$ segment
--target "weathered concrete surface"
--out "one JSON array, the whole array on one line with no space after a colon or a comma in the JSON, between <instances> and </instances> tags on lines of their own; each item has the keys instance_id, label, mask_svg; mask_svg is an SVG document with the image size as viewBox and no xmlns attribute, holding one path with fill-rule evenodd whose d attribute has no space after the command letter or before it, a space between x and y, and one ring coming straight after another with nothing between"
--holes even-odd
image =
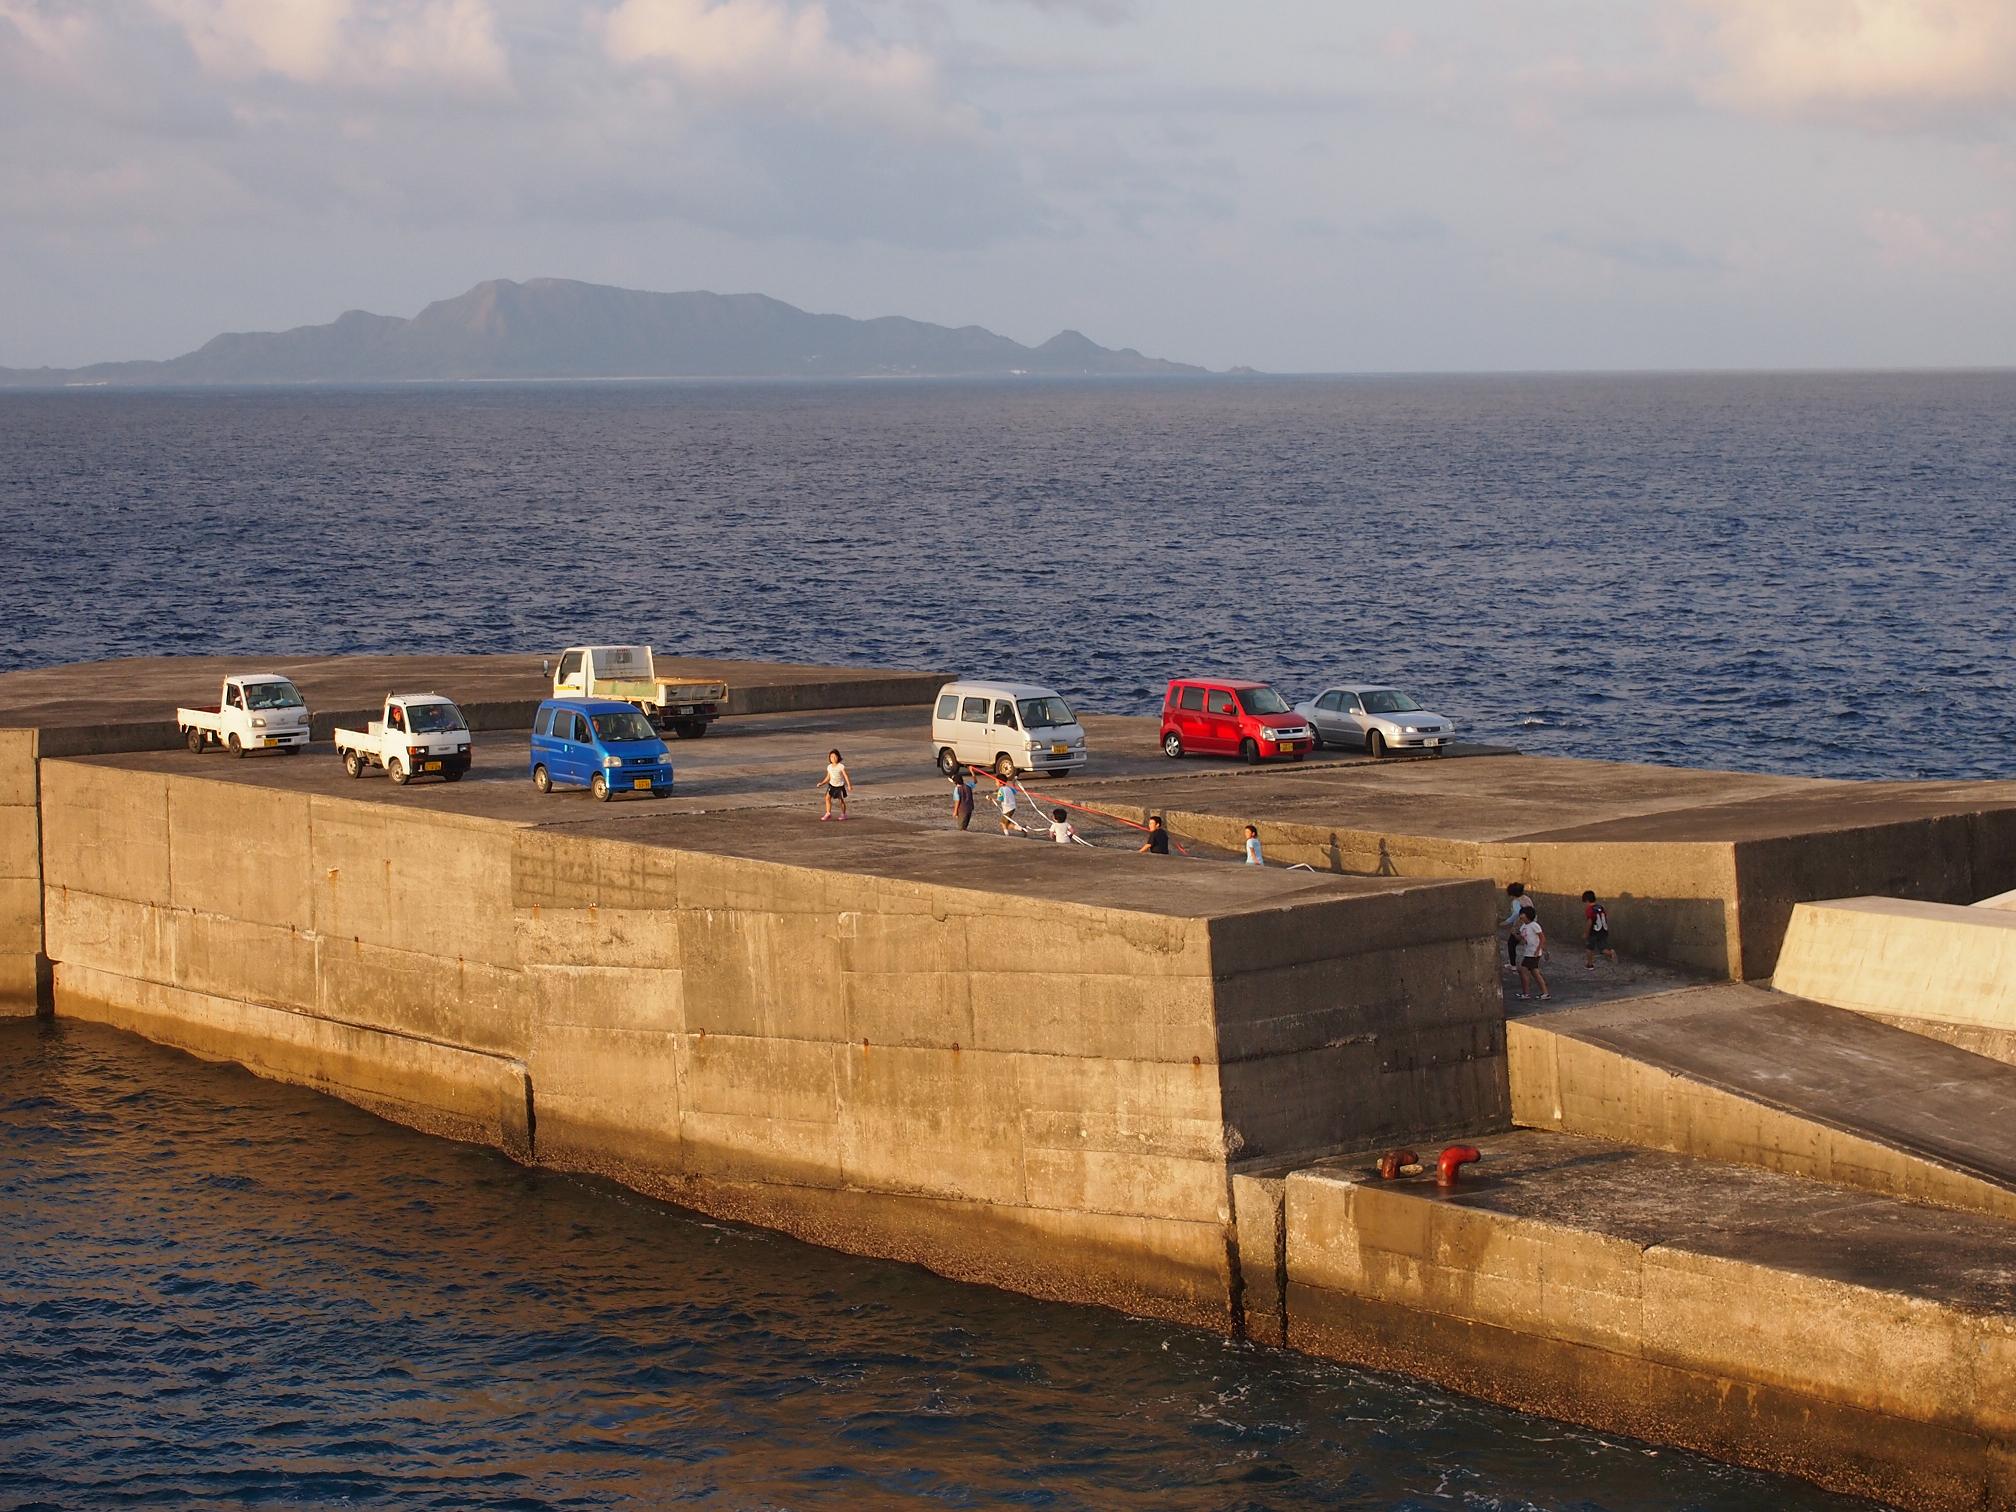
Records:
<instances>
[{"instance_id":1,"label":"weathered concrete surface","mask_svg":"<svg viewBox=\"0 0 2016 1512\"><path fill-rule=\"evenodd\" d=\"M1228 1168L1234 1153L1408 1133L1421 1113L1496 1127L1506 1122L1500 1011L1483 883L1354 878L1086 851L868 819L827 826L802 799L791 812L646 800L612 805L532 792L518 755L491 752L463 784L405 787L344 779L333 760L212 761L180 751L42 761L44 899L58 1013L97 1017L405 1116L411 1107L510 1148L520 1136L496 1111L523 1077L531 1158L609 1175L693 1206L1015 1289L1232 1327L1235 1280Z\"/></svg>"},{"instance_id":2,"label":"weathered concrete surface","mask_svg":"<svg viewBox=\"0 0 2016 1512\"><path fill-rule=\"evenodd\" d=\"M43 951L37 758L37 731L0 729L0 1016L32 1015L47 1006L47 963Z\"/></svg>"},{"instance_id":3,"label":"weathered concrete surface","mask_svg":"<svg viewBox=\"0 0 2016 1512\"><path fill-rule=\"evenodd\" d=\"M1296 1347L1368 1367L1405 1371L1518 1408L1687 1447L1913 1508L1984 1509L2016 1505L2016 1254L2009 1225L1761 1172L1552 1134L1527 1132L1479 1140L1485 1155L1473 1183L1443 1194L1426 1178L1386 1185L1354 1169L1309 1169L1285 1180L1289 1339Z\"/></svg>"},{"instance_id":4,"label":"weathered concrete surface","mask_svg":"<svg viewBox=\"0 0 2016 1512\"><path fill-rule=\"evenodd\" d=\"M2016 1219L2016 1068L1834 1008L1743 984L1722 984L1562 1011L1529 1013L1506 1025L1513 1119L1523 1125L1733 1162L1898 1197Z\"/></svg>"},{"instance_id":5,"label":"weathered concrete surface","mask_svg":"<svg viewBox=\"0 0 2016 1512\"><path fill-rule=\"evenodd\" d=\"M1854 897L1800 905L1793 913L1775 983L1783 991L1875 1017L2001 1060L2016 1064L2016 912L1998 908L1948 906L1900 897Z\"/></svg>"},{"instance_id":6,"label":"weathered concrete surface","mask_svg":"<svg viewBox=\"0 0 2016 1512\"><path fill-rule=\"evenodd\" d=\"M1101 783L1094 801L1138 818L1151 809L1164 813L1177 833L1236 851L1240 825L1257 823L1274 860L1357 874L1479 877L1525 884L1560 950L1580 941L1581 891L1595 889L1610 908L1617 945L1626 952L1716 977L1752 980L1770 975L1791 910L1800 901L1868 891L1962 903L2016 884L2016 782L1853 783L1515 755L1473 759L1325 757L1305 764L1250 771L1202 760L1173 763L1161 782ZM1143 720L1130 738L1151 741L1155 722Z\"/></svg>"}]
</instances>

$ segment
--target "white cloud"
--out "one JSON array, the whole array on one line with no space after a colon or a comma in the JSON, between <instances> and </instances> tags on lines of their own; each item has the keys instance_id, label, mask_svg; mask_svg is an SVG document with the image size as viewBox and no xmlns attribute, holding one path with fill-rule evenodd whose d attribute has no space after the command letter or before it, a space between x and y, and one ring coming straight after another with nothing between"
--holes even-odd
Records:
<instances>
[{"instance_id":1,"label":"white cloud","mask_svg":"<svg viewBox=\"0 0 2016 1512\"><path fill-rule=\"evenodd\" d=\"M849 38L838 35L824 0L622 0L606 18L603 39L610 58L630 67L666 67L687 84L717 97L764 100L777 111L793 114L838 112L850 117L934 127L965 123L967 114L946 102L932 59L919 49L866 36Z\"/></svg>"},{"instance_id":2,"label":"white cloud","mask_svg":"<svg viewBox=\"0 0 2016 1512\"><path fill-rule=\"evenodd\" d=\"M1958 115L2016 114L2016 5L2009 0L1690 0L1709 20L1710 40L1721 62L1711 90L1723 102L1760 110L1855 118L1869 124L1899 124Z\"/></svg>"},{"instance_id":3,"label":"white cloud","mask_svg":"<svg viewBox=\"0 0 2016 1512\"><path fill-rule=\"evenodd\" d=\"M298 83L390 88L413 82L496 90L509 82L509 63L488 0L148 0L155 10L178 26L205 72L223 79L246 80L269 75Z\"/></svg>"}]
</instances>

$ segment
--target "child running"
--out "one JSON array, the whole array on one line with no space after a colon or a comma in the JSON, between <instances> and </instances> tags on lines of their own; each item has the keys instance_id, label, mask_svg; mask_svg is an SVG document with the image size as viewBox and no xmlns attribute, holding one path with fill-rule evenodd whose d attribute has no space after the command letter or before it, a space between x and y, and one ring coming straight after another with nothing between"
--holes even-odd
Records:
<instances>
[{"instance_id":1,"label":"child running","mask_svg":"<svg viewBox=\"0 0 2016 1512\"><path fill-rule=\"evenodd\" d=\"M1264 857L1256 826L1248 823L1244 828L1244 863L1251 866L1265 866Z\"/></svg>"},{"instance_id":2,"label":"child running","mask_svg":"<svg viewBox=\"0 0 2016 1512\"><path fill-rule=\"evenodd\" d=\"M1517 931L1520 955L1519 974L1521 1000L1530 998L1529 986L1538 986L1538 999L1545 1001L1551 996L1541 968L1545 952L1545 934L1537 919L1537 911L1528 903L1520 911L1522 921Z\"/></svg>"},{"instance_id":3,"label":"child running","mask_svg":"<svg viewBox=\"0 0 2016 1512\"><path fill-rule=\"evenodd\" d=\"M847 801L851 793L851 781L840 752L836 749L829 751L826 772L823 780L824 794L824 810L821 822L837 818L843 822L848 818ZM839 811L836 817L834 810L837 802Z\"/></svg>"},{"instance_id":4,"label":"child running","mask_svg":"<svg viewBox=\"0 0 2016 1512\"><path fill-rule=\"evenodd\" d=\"M1593 970L1599 953L1614 965L1617 961L1616 951L1610 947L1607 910L1598 900L1593 890L1585 890L1582 896L1585 906L1585 918L1587 929L1585 944L1587 956L1584 966Z\"/></svg>"},{"instance_id":5,"label":"child running","mask_svg":"<svg viewBox=\"0 0 2016 1512\"><path fill-rule=\"evenodd\" d=\"M1076 842L1077 834L1068 817L1066 809L1057 808L1053 810L1052 820L1049 827L1051 836L1056 843L1067 845Z\"/></svg>"},{"instance_id":6,"label":"child running","mask_svg":"<svg viewBox=\"0 0 2016 1512\"><path fill-rule=\"evenodd\" d=\"M1012 784L998 781L995 799L1000 811L1001 832L1005 835L1017 833L1020 829L1016 816L1018 801Z\"/></svg>"}]
</instances>

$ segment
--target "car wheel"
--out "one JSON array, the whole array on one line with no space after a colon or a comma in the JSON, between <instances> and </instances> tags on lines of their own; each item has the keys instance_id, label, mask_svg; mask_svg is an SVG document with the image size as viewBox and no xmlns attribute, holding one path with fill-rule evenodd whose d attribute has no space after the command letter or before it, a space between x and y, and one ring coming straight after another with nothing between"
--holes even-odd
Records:
<instances>
[{"instance_id":1,"label":"car wheel","mask_svg":"<svg viewBox=\"0 0 2016 1512\"><path fill-rule=\"evenodd\" d=\"M359 779L364 775L365 763L359 754L354 751L344 753L343 760L344 771L351 779Z\"/></svg>"},{"instance_id":2,"label":"car wheel","mask_svg":"<svg viewBox=\"0 0 2016 1512\"><path fill-rule=\"evenodd\" d=\"M1311 720L1310 725L1312 740L1312 749L1320 751L1325 748L1325 739L1320 729Z\"/></svg>"},{"instance_id":3,"label":"car wheel","mask_svg":"<svg viewBox=\"0 0 2016 1512\"><path fill-rule=\"evenodd\" d=\"M536 790L542 794L550 793L553 785L547 768L543 765L538 765L533 769L532 780Z\"/></svg>"},{"instance_id":4,"label":"car wheel","mask_svg":"<svg viewBox=\"0 0 2016 1512\"><path fill-rule=\"evenodd\" d=\"M938 768L947 778L958 775L961 765L951 747L944 747L939 750L936 760Z\"/></svg>"},{"instance_id":5,"label":"car wheel","mask_svg":"<svg viewBox=\"0 0 2016 1512\"><path fill-rule=\"evenodd\" d=\"M1259 765L1260 753L1256 742L1249 737L1241 740L1239 751L1242 760L1249 766Z\"/></svg>"},{"instance_id":6,"label":"car wheel","mask_svg":"<svg viewBox=\"0 0 2016 1512\"><path fill-rule=\"evenodd\" d=\"M442 774L444 781L453 783L460 780L465 774L464 769L445 770Z\"/></svg>"},{"instance_id":7,"label":"car wheel","mask_svg":"<svg viewBox=\"0 0 2016 1512\"><path fill-rule=\"evenodd\" d=\"M650 791L651 797L658 800L669 799L673 794L672 786L666 786L654 786Z\"/></svg>"},{"instance_id":8,"label":"car wheel","mask_svg":"<svg viewBox=\"0 0 2016 1512\"><path fill-rule=\"evenodd\" d=\"M1448 752L1446 743L1432 748L1433 754L1437 757L1443 756Z\"/></svg>"},{"instance_id":9,"label":"car wheel","mask_svg":"<svg viewBox=\"0 0 2016 1512\"><path fill-rule=\"evenodd\" d=\"M406 766L399 758L391 758L386 763L386 770L389 778L394 785L403 785L407 782L410 775Z\"/></svg>"},{"instance_id":10,"label":"car wheel","mask_svg":"<svg viewBox=\"0 0 2016 1512\"><path fill-rule=\"evenodd\" d=\"M602 772L597 772L591 779L590 788L591 794L596 801L603 802L609 801L613 794L607 778Z\"/></svg>"},{"instance_id":11,"label":"car wheel","mask_svg":"<svg viewBox=\"0 0 2016 1512\"><path fill-rule=\"evenodd\" d=\"M188 750L192 753L201 753L205 744L205 737L203 731L196 729L191 729L186 732L186 742Z\"/></svg>"},{"instance_id":12,"label":"car wheel","mask_svg":"<svg viewBox=\"0 0 2016 1512\"><path fill-rule=\"evenodd\" d=\"M245 753L240 737L234 732L227 737L227 746L230 756L236 759L242 759Z\"/></svg>"},{"instance_id":13,"label":"car wheel","mask_svg":"<svg viewBox=\"0 0 2016 1512\"><path fill-rule=\"evenodd\" d=\"M686 720L675 725L675 732L680 738L692 740L704 737L708 729L708 722L701 720Z\"/></svg>"},{"instance_id":14,"label":"car wheel","mask_svg":"<svg viewBox=\"0 0 2016 1512\"><path fill-rule=\"evenodd\" d=\"M1367 754L1376 759L1384 757L1387 752L1386 742L1381 732L1376 729L1368 733L1366 743Z\"/></svg>"},{"instance_id":15,"label":"car wheel","mask_svg":"<svg viewBox=\"0 0 2016 1512\"><path fill-rule=\"evenodd\" d=\"M288 746L279 748L283 757L291 757L300 754L304 747L300 746Z\"/></svg>"},{"instance_id":16,"label":"car wheel","mask_svg":"<svg viewBox=\"0 0 2016 1512\"><path fill-rule=\"evenodd\" d=\"M1005 753L998 753L993 766L994 775L1001 781L1006 782L1013 780L1017 772L1016 765L1010 756Z\"/></svg>"},{"instance_id":17,"label":"car wheel","mask_svg":"<svg viewBox=\"0 0 2016 1512\"><path fill-rule=\"evenodd\" d=\"M1164 755L1172 759L1181 758L1184 753L1182 741L1178 733L1171 731L1164 735L1162 741L1162 748Z\"/></svg>"}]
</instances>

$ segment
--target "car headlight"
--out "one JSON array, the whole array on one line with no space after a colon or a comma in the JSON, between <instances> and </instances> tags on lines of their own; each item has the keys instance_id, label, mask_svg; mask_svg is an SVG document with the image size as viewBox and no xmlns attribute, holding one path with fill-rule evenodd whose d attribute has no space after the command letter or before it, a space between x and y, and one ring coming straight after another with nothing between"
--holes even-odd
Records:
<instances>
[{"instance_id":1,"label":"car headlight","mask_svg":"<svg viewBox=\"0 0 2016 1512\"><path fill-rule=\"evenodd\" d=\"M267 724L266 719L262 716L255 716L251 718L250 723L253 728L265 728Z\"/></svg>"},{"instance_id":2,"label":"car headlight","mask_svg":"<svg viewBox=\"0 0 2016 1512\"><path fill-rule=\"evenodd\" d=\"M615 768L622 766L622 758L615 755L604 755L602 762L603 767L608 768Z\"/></svg>"}]
</instances>

